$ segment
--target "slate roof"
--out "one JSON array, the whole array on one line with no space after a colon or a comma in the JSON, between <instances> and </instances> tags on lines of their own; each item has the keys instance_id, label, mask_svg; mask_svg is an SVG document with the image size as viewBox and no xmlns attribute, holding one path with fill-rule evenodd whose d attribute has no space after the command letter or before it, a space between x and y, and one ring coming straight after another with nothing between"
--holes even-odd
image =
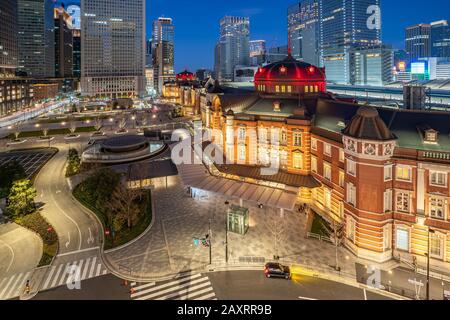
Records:
<instances>
[{"instance_id":1,"label":"slate roof","mask_svg":"<svg viewBox=\"0 0 450 320\"><path fill-rule=\"evenodd\" d=\"M427 151L439 151L450 152L450 113L446 112L402 110L377 107L378 114L392 134L397 138L397 146L404 148L409 148ZM313 132L317 132L317 128L341 134L342 132L357 112L361 105L346 103L322 99L318 99L314 120ZM425 126L427 126L439 132L438 144L423 143L423 134L419 128Z\"/></svg>"}]
</instances>

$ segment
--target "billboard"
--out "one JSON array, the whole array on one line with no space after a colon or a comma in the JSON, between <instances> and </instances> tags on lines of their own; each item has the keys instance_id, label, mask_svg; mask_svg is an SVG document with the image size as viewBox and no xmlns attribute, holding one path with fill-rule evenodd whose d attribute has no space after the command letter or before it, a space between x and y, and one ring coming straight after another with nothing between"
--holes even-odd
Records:
<instances>
[{"instance_id":1,"label":"billboard","mask_svg":"<svg viewBox=\"0 0 450 320\"><path fill-rule=\"evenodd\" d=\"M426 71L426 63L424 62L415 62L411 63L411 74L420 75L425 75Z\"/></svg>"}]
</instances>

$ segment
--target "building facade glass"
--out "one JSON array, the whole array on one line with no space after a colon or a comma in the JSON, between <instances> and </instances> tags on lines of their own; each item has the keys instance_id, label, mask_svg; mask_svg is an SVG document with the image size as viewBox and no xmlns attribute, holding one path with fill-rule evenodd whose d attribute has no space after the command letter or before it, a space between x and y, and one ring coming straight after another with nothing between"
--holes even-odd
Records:
<instances>
[{"instance_id":1,"label":"building facade glass","mask_svg":"<svg viewBox=\"0 0 450 320\"><path fill-rule=\"evenodd\" d=\"M248 17L238 17L226 16L220 20L220 72L219 79L225 81L233 81L234 68L239 65L249 65L250 55L249 43L250 31L250 22Z\"/></svg>"},{"instance_id":2,"label":"building facade glass","mask_svg":"<svg viewBox=\"0 0 450 320\"><path fill-rule=\"evenodd\" d=\"M117 0L81 0L82 23L81 42L82 52L81 63L82 67L81 78L82 94L93 96L127 97L145 94L145 0L131 0L127 1Z\"/></svg>"},{"instance_id":3,"label":"building facade glass","mask_svg":"<svg viewBox=\"0 0 450 320\"><path fill-rule=\"evenodd\" d=\"M38 78L45 77L55 77L55 48L54 43L55 39L54 32L53 0L17 0L18 6L18 23L19 29L18 33L19 47L19 70L27 74L27 76Z\"/></svg>"},{"instance_id":4,"label":"building facade glass","mask_svg":"<svg viewBox=\"0 0 450 320\"><path fill-rule=\"evenodd\" d=\"M440 21L431 23L431 56L434 57L450 58L450 30L449 21L445 20Z\"/></svg>"},{"instance_id":5,"label":"building facade glass","mask_svg":"<svg viewBox=\"0 0 450 320\"><path fill-rule=\"evenodd\" d=\"M1 23L0 34L0 78L13 77L18 63L18 53L17 30L17 0L2 0L0 3L0 19Z\"/></svg>"}]
</instances>

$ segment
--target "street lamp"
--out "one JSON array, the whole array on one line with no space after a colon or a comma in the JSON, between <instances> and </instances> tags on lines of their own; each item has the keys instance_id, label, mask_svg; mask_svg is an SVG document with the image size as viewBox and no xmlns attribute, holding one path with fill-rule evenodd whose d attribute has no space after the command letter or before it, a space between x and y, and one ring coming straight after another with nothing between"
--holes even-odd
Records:
<instances>
[{"instance_id":1,"label":"street lamp","mask_svg":"<svg viewBox=\"0 0 450 320\"><path fill-rule=\"evenodd\" d=\"M435 232L435 230L434 230L429 227L428 228L428 247L427 245L428 252L426 253L427 259L427 273L426 292L426 300L430 300L430 250L430 234L434 234Z\"/></svg>"},{"instance_id":2,"label":"street lamp","mask_svg":"<svg viewBox=\"0 0 450 320\"><path fill-rule=\"evenodd\" d=\"M227 201L226 199L225 204L227 207L225 223L225 262L228 263L228 212L229 204L230 204L228 200Z\"/></svg>"}]
</instances>

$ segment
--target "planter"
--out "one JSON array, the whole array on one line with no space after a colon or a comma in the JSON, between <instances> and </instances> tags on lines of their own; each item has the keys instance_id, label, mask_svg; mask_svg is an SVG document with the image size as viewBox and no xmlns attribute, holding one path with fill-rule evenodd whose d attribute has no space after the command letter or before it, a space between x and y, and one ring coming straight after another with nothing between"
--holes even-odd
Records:
<instances>
[{"instance_id":1,"label":"planter","mask_svg":"<svg viewBox=\"0 0 450 320\"><path fill-rule=\"evenodd\" d=\"M70 134L72 135L68 135L63 138L66 140L76 139L80 137L80 135L78 134L72 134L74 135Z\"/></svg>"},{"instance_id":2,"label":"planter","mask_svg":"<svg viewBox=\"0 0 450 320\"><path fill-rule=\"evenodd\" d=\"M54 140L55 137L40 137L35 141L40 142L48 142Z\"/></svg>"},{"instance_id":3,"label":"planter","mask_svg":"<svg viewBox=\"0 0 450 320\"><path fill-rule=\"evenodd\" d=\"M6 144L8 145L6 146L15 145L21 144L26 142L28 140L24 139L25 140L17 139L19 140L14 140Z\"/></svg>"}]
</instances>

